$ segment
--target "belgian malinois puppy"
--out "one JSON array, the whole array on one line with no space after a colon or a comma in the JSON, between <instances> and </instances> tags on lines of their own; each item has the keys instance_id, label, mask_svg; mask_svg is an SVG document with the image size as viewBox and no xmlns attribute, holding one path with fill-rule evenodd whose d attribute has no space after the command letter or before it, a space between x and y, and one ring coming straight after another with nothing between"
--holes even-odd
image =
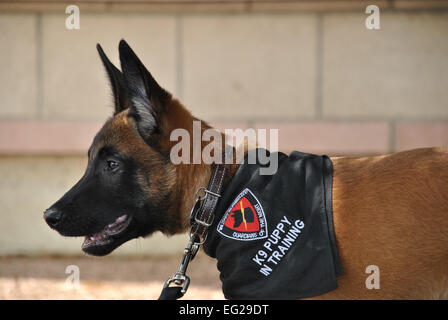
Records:
<instances>
[{"instance_id":1,"label":"belgian malinois puppy","mask_svg":"<svg viewBox=\"0 0 448 320\"><path fill-rule=\"evenodd\" d=\"M125 242L138 237L145 237L157 230L169 235L184 232L188 229L189 211L195 200L194 194L199 187L207 185L211 174L211 164L173 164L170 160L170 151L174 142L170 141L170 133L178 127L192 132L192 123L196 118L156 82L126 42L122 40L119 47L122 72L112 64L98 45L98 50L107 71L114 97L115 111L96 136L88 152L88 165L85 173L78 183L43 214L48 225L64 236L85 237L82 248L88 254L99 256L106 255ZM350 158L332 158L334 168L333 181L333 205L334 227L344 274L339 280L339 288L319 297L324 298L444 299L448 298L448 154L446 148L427 148L374 157ZM380 288L366 289L366 269L370 264L379 268ZM209 125L202 120L201 130L210 129ZM227 179L231 177L238 165L234 163Z\"/></svg>"}]
</instances>

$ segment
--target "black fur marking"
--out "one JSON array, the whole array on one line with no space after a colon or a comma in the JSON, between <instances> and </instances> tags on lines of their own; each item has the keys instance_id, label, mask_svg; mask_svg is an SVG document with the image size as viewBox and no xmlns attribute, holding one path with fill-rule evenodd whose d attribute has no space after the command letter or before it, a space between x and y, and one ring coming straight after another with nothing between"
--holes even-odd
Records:
<instances>
[{"instance_id":1,"label":"black fur marking","mask_svg":"<svg viewBox=\"0 0 448 320\"><path fill-rule=\"evenodd\" d=\"M135 53L125 41L121 40L119 46L120 60L124 78L128 88L131 105L131 110L130 115L134 117L137 122L139 132L145 140L152 134L157 132L163 105L171 98L171 95L160 86L145 67Z\"/></svg>"},{"instance_id":2,"label":"black fur marking","mask_svg":"<svg viewBox=\"0 0 448 320\"><path fill-rule=\"evenodd\" d=\"M120 70L113 65L104 52L101 46L97 43L97 49L104 66L108 75L110 83L114 98L115 114L117 114L122 111L130 107L127 87L125 83L123 75Z\"/></svg>"}]
</instances>

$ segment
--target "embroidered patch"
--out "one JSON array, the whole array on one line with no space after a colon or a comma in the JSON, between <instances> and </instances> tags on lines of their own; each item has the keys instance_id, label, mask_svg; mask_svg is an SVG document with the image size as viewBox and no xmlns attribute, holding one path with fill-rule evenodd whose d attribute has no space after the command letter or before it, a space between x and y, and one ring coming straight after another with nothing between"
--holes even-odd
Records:
<instances>
[{"instance_id":1,"label":"embroidered patch","mask_svg":"<svg viewBox=\"0 0 448 320\"><path fill-rule=\"evenodd\" d=\"M260 203L253 193L247 188L246 188L237 196L223 216L217 227L217 231L224 236L237 240L248 241L266 238L268 236L267 225L264 211Z\"/></svg>"}]
</instances>

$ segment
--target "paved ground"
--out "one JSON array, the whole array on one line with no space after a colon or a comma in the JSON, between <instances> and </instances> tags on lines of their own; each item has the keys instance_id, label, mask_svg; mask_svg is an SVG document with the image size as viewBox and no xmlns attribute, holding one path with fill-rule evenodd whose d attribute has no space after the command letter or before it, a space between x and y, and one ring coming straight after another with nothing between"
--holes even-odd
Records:
<instances>
[{"instance_id":1,"label":"paved ground","mask_svg":"<svg viewBox=\"0 0 448 320\"><path fill-rule=\"evenodd\" d=\"M69 258L40 258L6 257L0 258L0 299L157 299L159 295L165 280L177 270L181 256L153 258L126 258L104 257L100 258L84 256ZM211 259L200 253L191 264L188 271L191 281L191 285L184 299L223 299L219 278L219 274L216 268L216 260ZM75 264L79 269L79 288L73 287L73 281L66 281L70 274L66 274L66 267Z\"/></svg>"}]
</instances>

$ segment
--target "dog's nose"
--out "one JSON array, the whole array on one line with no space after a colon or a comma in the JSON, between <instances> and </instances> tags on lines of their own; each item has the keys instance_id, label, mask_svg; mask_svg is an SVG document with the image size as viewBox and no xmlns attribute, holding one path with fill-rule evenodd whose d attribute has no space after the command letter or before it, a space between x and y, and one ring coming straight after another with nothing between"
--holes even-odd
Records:
<instances>
[{"instance_id":1,"label":"dog's nose","mask_svg":"<svg viewBox=\"0 0 448 320\"><path fill-rule=\"evenodd\" d=\"M62 215L63 214L59 211L55 209L48 209L44 212L44 216L45 220L50 227L56 227L59 223L61 219Z\"/></svg>"}]
</instances>

